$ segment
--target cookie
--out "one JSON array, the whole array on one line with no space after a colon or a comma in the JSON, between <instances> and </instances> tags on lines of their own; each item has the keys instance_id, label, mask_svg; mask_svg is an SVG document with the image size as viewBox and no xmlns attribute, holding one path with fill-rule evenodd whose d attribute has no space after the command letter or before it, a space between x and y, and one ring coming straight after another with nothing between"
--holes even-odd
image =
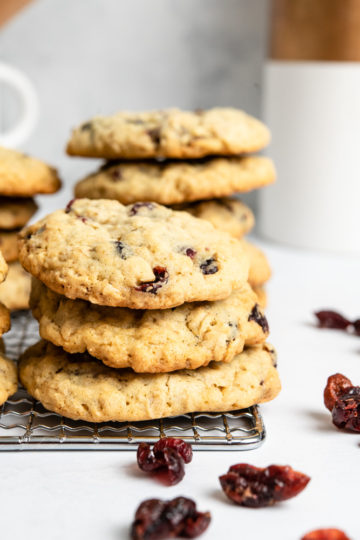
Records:
<instances>
[{"instance_id":1,"label":"cookie","mask_svg":"<svg viewBox=\"0 0 360 540\"><path fill-rule=\"evenodd\" d=\"M18 236L19 230L8 231L4 230L0 230L0 249L6 262L10 263L18 260Z\"/></svg>"},{"instance_id":2,"label":"cookie","mask_svg":"<svg viewBox=\"0 0 360 540\"><path fill-rule=\"evenodd\" d=\"M10 313L8 309L1 303L0 304L0 336L9 331L11 326L10 315Z\"/></svg>"},{"instance_id":3,"label":"cookie","mask_svg":"<svg viewBox=\"0 0 360 540\"><path fill-rule=\"evenodd\" d=\"M140 201L152 201L167 205L171 205L205 199L219 198L231 195L235 192L244 192L262 187L271 183L275 180L275 170L272 162L269 158L257 156L247 157L218 158L189 162L166 161L162 162L157 161L107 163L99 171L85 178L75 186L75 196L95 199L102 198L113 199L125 204L134 203Z\"/></svg>"},{"instance_id":4,"label":"cookie","mask_svg":"<svg viewBox=\"0 0 360 540\"><path fill-rule=\"evenodd\" d=\"M36 194L46 193L54 193L59 189L61 184L56 170L41 161L14 150L0 147L0 195L12 197L31 197Z\"/></svg>"},{"instance_id":5,"label":"cookie","mask_svg":"<svg viewBox=\"0 0 360 540\"><path fill-rule=\"evenodd\" d=\"M0 301L11 311L27 309L29 308L29 301L31 285L31 277L22 267L19 262L9 263L9 268L8 275L5 282L0 285Z\"/></svg>"},{"instance_id":6,"label":"cookie","mask_svg":"<svg viewBox=\"0 0 360 540\"><path fill-rule=\"evenodd\" d=\"M37 210L38 207L33 198L22 198L0 197L0 229L5 229L9 230L23 227L31 218Z\"/></svg>"},{"instance_id":7,"label":"cookie","mask_svg":"<svg viewBox=\"0 0 360 540\"><path fill-rule=\"evenodd\" d=\"M0 366L0 406L4 404L10 396L12 396L17 390L18 386L18 382L17 369L16 364L4 356L3 351L3 343L1 339Z\"/></svg>"},{"instance_id":8,"label":"cookie","mask_svg":"<svg viewBox=\"0 0 360 540\"><path fill-rule=\"evenodd\" d=\"M8 266L2 254L1 250L0 249L0 283L2 283L5 279L8 273Z\"/></svg>"},{"instance_id":9,"label":"cookie","mask_svg":"<svg viewBox=\"0 0 360 540\"><path fill-rule=\"evenodd\" d=\"M20 359L19 372L21 382L32 396L41 402L45 408L75 420L94 422L117 421L140 421L178 415L198 411L224 411L240 409L275 398L280 390L280 383L273 349L265 344L246 349L229 363L215 362L195 370L182 370L169 374L137 374L130 370L111 369L87 355L71 355L49 343L40 341L25 352Z\"/></svg>"},{"instance_id":10,"label":"cookie","mask_svg":"<svg viewBox=\"0 0 360 540\"><path fill-rule=\"evenodd\" d=\"M253 345L264 341L268 335L268 327L267 322L257 303L257 297L248 284L238 291L232 293L227 299L215 302L188 303L173 309L144 311L122 308L99 306L80 300L71 300L48 289L40 281L33 279L30 305L34 315L40 324L40 336L71 353L80 353L87 352L109 366L119 368L131 367L134 371L152 373L172 371L185 368L194 369L214 361L230 362L234 356L242 351L245 345Z\"/></svg>"},{"instance_id":11,"label":"cookie","mask_svg":"<svg viewBox=\"0 0 360 540\"><path fill-rule=\"evenodd\" d=\"M209 223L193 217L185 212L176 212L153 203L138 203L125 207L116 201L77 199L69 204L66 210L58 210L35 224L22 230L19 236L19 258L24 267L51 289L70 298L78 298L102 305L143 309L160 309L174 307L185 302L222 299L246 283L248 272L248 262L239 241L216 229Z\"/></svg>"},{"instance_id":12,"label":"cookie","mask_svg":"<svg viewBox=\"0 0 360 540\"><path fill-rule=\"evenodd\" d=\"M245 205L241 200L233 198L224 198L205 201L200 201L192 203L186 203L176 206L177 210L185 211L196 217L210 222L216 228L224 231L235 237L240 239L252 229L255 223L254 215L250 208Z\"/></svg>"},{"instance_id":13,"label":"cookie","mask_svg":"<svg viewBox=\"0 0 360 540\"><path fill-rule=\"evenodd\" d=\"M253 290L257 296L258 302L261 308L264 309L267 307L268 299L267 297L267 293L264 287L263 286L259 286L257 287L253 287Z\"/></svg>"},{"instance_id":14,"label":"cookie","mask_svg":"<svg viewBox=\"0 0 360 540\"><path fill-rule=\"evenodd\" d=\"M246 240L242 239L240 242L244 251L248 258L250 266L249 271L248 281L252 287L258 287L262 285L270 279L271 275L271 268L268 261L266 256L262 250L256 246Z\"/></svg>"},{"instance_id":15,"label":"cookie","mask_svg":"<svg viewBox=\"0 0 360 540\"><path fill-rule=\"evenodd\" d=\"M210 155L232 155L257 151L263 148L269 143L270 137L269 131L264 124L240 110L229 108L216 108L192 112L173 109L144 112L120 112L112 116L98 116L74 129L67 146L67 154L112 159L122 158L131 159L162 157L171 158L198 158Z\"/></svg>"}]
</instances>

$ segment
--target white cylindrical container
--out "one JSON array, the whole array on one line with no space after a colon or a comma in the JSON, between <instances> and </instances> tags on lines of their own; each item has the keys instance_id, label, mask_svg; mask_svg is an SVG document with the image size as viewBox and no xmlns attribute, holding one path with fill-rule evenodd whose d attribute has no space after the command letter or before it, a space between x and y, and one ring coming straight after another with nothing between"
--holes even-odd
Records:
<instances>
[{"instance_id":1,"label":"white cylindrical container","mask_svg":"<svg viewBox=\"0 0 360 540\"><path fill-rule=\"evenodd\" d=\"M316 23L320 21L319 6L325 1L319 0L315 12L294 11L294 5L311 6L307 0L273 0L277 10L273 30L281 33L273 50L272 59L268 60L265 68L264 93L264 117L272 132L272 141L268 152L274 159L278 173L277 183L260 192L259 228L264 237L296 246L360 254L360 61L348 61L348 57L360 60L360 9L350 22L354 26L358 23L358 41L352 41L338 29L339 40L334 39L337 23L336 10L341 8L339 0L326 0L334 9L328 16L328 21L321 19L321 25L331 25L332 31L316 34ZM328 34L332 38L327 47ZM340 45L345 38L346 47ZM344 55L347 61L340 60Z\"/></svg>"}]
</instances>

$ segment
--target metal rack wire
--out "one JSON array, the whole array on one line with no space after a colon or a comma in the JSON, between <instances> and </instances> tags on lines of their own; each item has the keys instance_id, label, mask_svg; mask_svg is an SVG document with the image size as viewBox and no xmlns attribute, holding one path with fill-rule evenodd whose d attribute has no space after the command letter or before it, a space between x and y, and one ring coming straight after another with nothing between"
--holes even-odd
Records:
<instances>
[{"instance_id":1,"label":"metal rack wire","mask_svg":"<svg viewBox=\"0 0 360 540\"><path fill-rule=\"evenodd\" d=\"M117 423L113 422L94 424L67 419L47 410L38 402L28 395L23 388L16 393L0 408L0 450L58 450L62 449L81 450L135 450L139 442L153 442L164 436L176 436L192 443L194 450L246 450L255 448L261 444L266 436L262 419L257 406L229 413L192 413L181 416L143 422L125 423ZM17 359L22 351L39 339L37 323L28 312L20 312L13 315L12 330L4 338L7 354L10 358Z\"/></svg>"}]
</instances>

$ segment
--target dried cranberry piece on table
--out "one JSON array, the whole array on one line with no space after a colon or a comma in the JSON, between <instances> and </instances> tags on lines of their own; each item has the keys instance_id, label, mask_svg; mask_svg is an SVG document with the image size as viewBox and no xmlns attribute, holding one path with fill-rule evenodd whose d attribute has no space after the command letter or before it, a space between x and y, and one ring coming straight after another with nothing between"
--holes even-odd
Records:
<instances>
[{"instance_id":1,"label":"dried cranberry piece on table","mask_svg":"<svg viewBox=\"0 0 360 540\"><path fill-rule=\"evenodd\" d=\"M131 536L132 540L158 540L177 537L195 538L202 534L208 527L211 520L211 516L209 512L202 513L197 511L195 502L190 499L183 497L178 497L169 501L164 501L157 499L149 499L140 504L135 514L135 519L131 528Z\"/></svg>"},{"instance_id":2,"label":"dried cranberry piece on table","mask_svg":"<svg viewBox=\"0 0 360 540\"><path fill-rule=\"evenodd\" d=\"M324 310L314 313L318 320L318 325L320 328L341 329L343 330L348 328L352 323L347 319L340 314L334 311L330 310Z\"/></svg>"},{"instance_id":3,"label":"dried cranberry piece on table","mask_svg":"<svg viewBox=\"0 0 360 540\"><path fill-rule=\"evenodd\" d=\"M157 294L158 289L168 282L169 277L169 273L165 267L158 266L153 268L153 272L155 276L155 280L153 281L141 283L139 286L135 287L135 290L152 294Z\"/></svg>"},{"instance_id":4,"label":"dried cranberry piece on table","mask_svg":"<svg viewBox=\"0 0 360 540\"><path fill-rule=\"evenodd\" d=\"M360 319L358 319L354 321L353 324L354 331L356 335L360 336Z\"/></svg>"},{"instance_id":5,"label":"dried cranberry piece on table","mask_svg":"<svg viewBox=\"0 0 360 540\"><path fill-rule=\"evenodd\" d=\"M231 466L228 472L220 477L221 486L226 495L237 504L243 506L257 508L272 505L278 502L284 501L297 495L304 489L310 480L310 477L300 472L295 471L289 466L272 465L265 468L260 468L244 463Z\"/></svg>"},{"instance_id":6,"label":"dried cranberry piece on table","mask_svg":"<svg viewBox=\"0 0 360 540\"><path fill-rule=\"evenodd\" d=\"M360 387L352 385L351 381L348 378L341 374L337 373L329 377L324 392L324 400L325 406L332 412L332 420L335 426L341 429L345 429L356 432L360 432Z\"/></svg>"},{"instance_id":7,"label":"dried cranberry piece on table","mask_svg":"<svg viewBox=\"0 0 360 540\"><path fill-rule=\"evenodd\" d=\"M310 532L303 536L300 540L350 540L350 538L342 531L338 529L319 529Z\"/></svg>"},{"instance_id":8,"label":"dried cranberry piece on table","mask_svg":"<svg viewBox=\"0 0 360 540\"><path fill-rule=\"evenodd\" d=\"M146 472L150 472L160 480L167 485L175 485L181 481L185 473L184 464L189 463L192 459L192 450L191 445L180 439L172 438L163 438L156 443L152 449L148 443L141 443L138 448L137 455L137 461L140 469Z\"/></svg>"}]
</instances>

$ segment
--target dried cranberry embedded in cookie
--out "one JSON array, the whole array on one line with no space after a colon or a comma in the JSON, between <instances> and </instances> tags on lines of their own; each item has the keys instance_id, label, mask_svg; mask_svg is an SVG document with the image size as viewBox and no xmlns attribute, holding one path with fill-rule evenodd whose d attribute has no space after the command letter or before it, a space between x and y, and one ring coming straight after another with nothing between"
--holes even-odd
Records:
<instances>
[{"instance_id":1,"label":"dried cranberry embedded in cookie","mask_svg":"<svg viewBox=\"0 0 360 540\"><path fill-rule=\"evenodd\" d=\"M219 479L223 490L228 497L237 504L243 506L257 508L272 505L278 502L284 501L297 495L304 489L310 480L310 477L300 472L294 471L290 466L284 466L272 465L266 468L259 468L245 463L232 466L226 474L222 475Z\"/></svg>"},{"instance_id":2,"label":"dried cranberry embedded in cookie","mask_svg":"<svg viewBox=\"0 0 360 540\"><path fill-rule=\"evenodd\" d=\"M195 538L202 534L208 527L211 520L211 516L209 512L202 513L197 511L195 502L190 499L183 497L178 497L169 501L164 501L157 499L150 499L142 502L136 511L135 518L131 528L131 540L158 540L176 537Z\"/></svg>"},{"instance_id":3,"label":"dried cranberry embedded in cookie","mask_svg":"<svg viewBox=\"0 0 360 540\"><path fill-rule=\"evenodd\" d=\"M145 207L146 208L149 210L151 210L154 208L154 204L150 202L138 202L134 204L133 204L129 212L129 215L132 216L136 215L140 209Z\"/></svg>"},{"instance_id":4,"label":"dried cranberry embedded in cookie","mask_svg":"<svg viewBox=\"0 0 360 540\"><path fill-rule=\"evenodd\" d=\"M123 179L123 176L121 170L118 168L116 168L111 171L111 176L114 181L118 181Z\"/></svg>"},{"instance_id":5,"label":"dried cranberry embedded in cookie","mask_svg":"<svg viewBox=\"0 0 360 540\"><path fill-rule=\"evenodd\" d=\"M65 213L70 213L70 212L72 208L72 206L76 200L76 198L75 198L71 200L70 200L65 209Z\"/></svg>"},{"instance_id":6,"label":"dried cranberry embedded in cookie","mask_svg":"<svg viewBox=\"0 0 360 540\"><path fill-rule=\"evenodd\" d=\"M167 283L169 278L169 273L165 267L158 266L153 268L153 272L155 276L155 280L153 281L141 283L139 286L135 287L135 290L142 292L153 294L157 294L158 289Z\"/></svg>"},{"instance_id":7,"label":"dried cranberry embedded in cookie","mask_svg":"<svg viewBox=\"0 0 360 540\"><path fill-rule=\"evenodd\" d=\"M259 305L255 304L248 318L248 321L253 321L257 323L262 329L264 333L268 333L269 331L269 327L268 322L264 314L262 314L259 310Z\"/></svg>"},{"instance_id":8,"label":"dried cranberry embedded in cookie","mask_svg":"<svg viewBox=\"0 0 360 540\"><path fill-rule=\"evenodd\" d=\"M146 132L149 136L154 144L157 146L160 144L161 140L161 133L160 128L155 128L151 129Z\"/></svg>"},{"instance_id":9,"label":"dried cranberry embedded in cookie","mask_svg":"<svg viewBox=\"0 0 360 540\"><path fill-rule=\"evenodd\" d=\"M332 529L320 529L312 531L304 535L300 540L350 540L350 538L342 531L338 529Z\"/></svg>"},{"instance_id":10,"label":"dried cranberry embedded in cookie","mask_svg":"<svg viewBox=\"0 0 360 540\"><path fill-rule=\"evenodd\" d=\"M213 258L212 257L207 259L202 263L200 264L200 268L203 274L206 275L217 273L219 269L217 265L217 261Z\"/></svg>"}]
</instances>

